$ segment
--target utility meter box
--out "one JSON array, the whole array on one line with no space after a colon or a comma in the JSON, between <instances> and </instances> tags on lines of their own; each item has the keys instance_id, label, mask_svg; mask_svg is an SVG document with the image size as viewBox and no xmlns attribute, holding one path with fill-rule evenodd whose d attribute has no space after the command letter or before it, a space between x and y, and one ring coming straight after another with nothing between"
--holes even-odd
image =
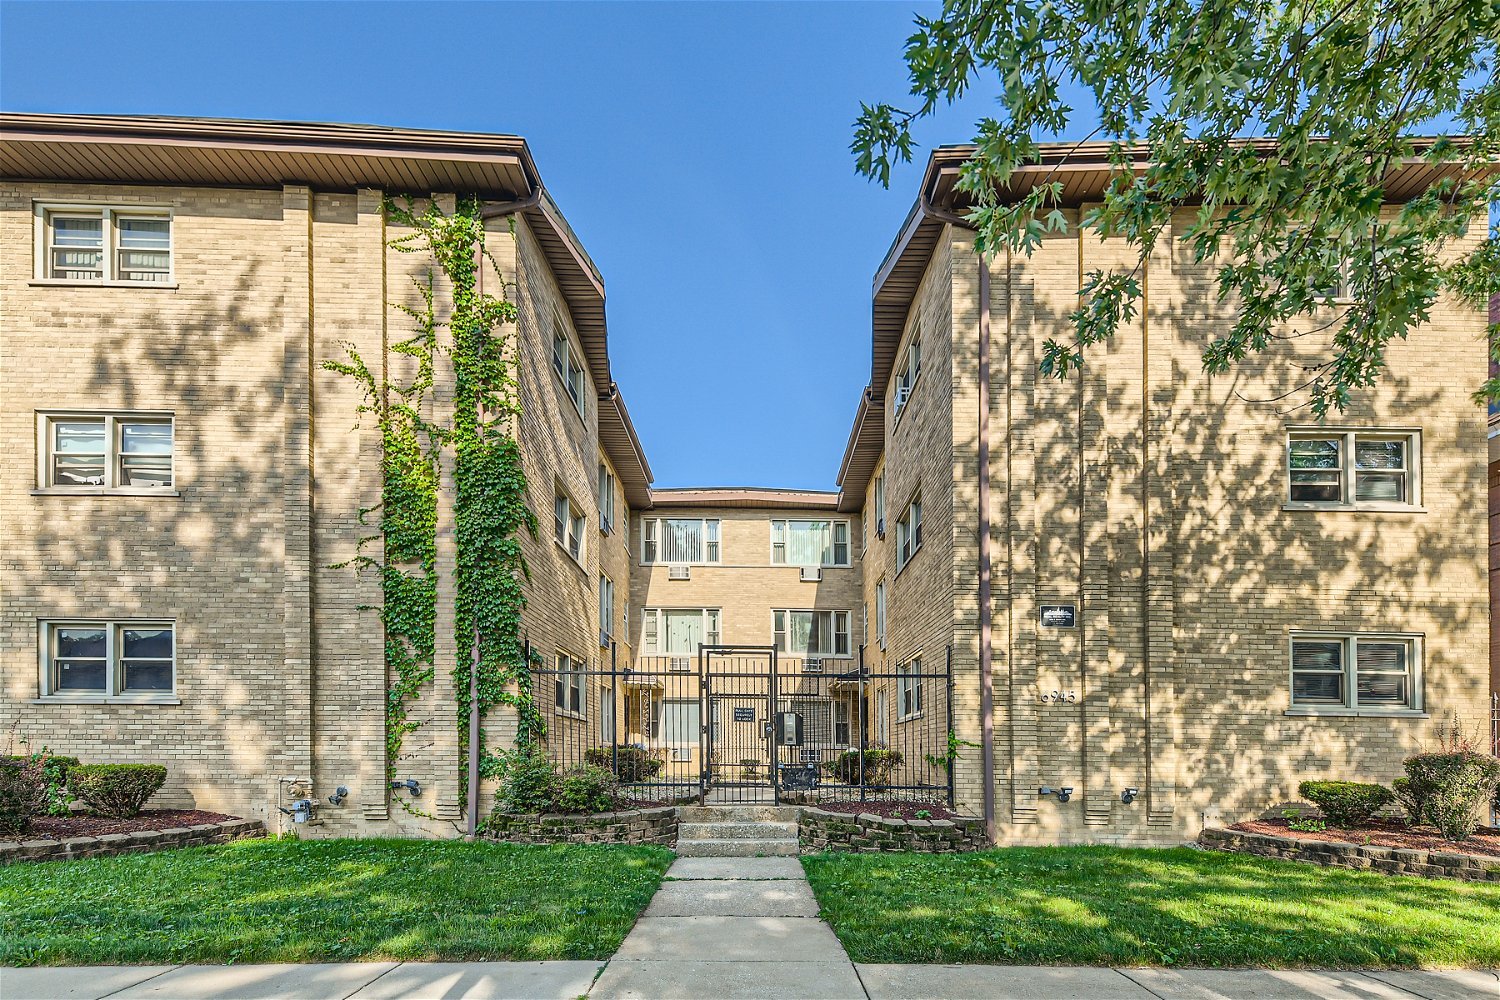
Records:
<instances>
[{"instance_id":1,"label":"utility meter box","mask_svg":"<svg viewBox=\"0 0 1500 1000\"><path fill-rule=\"evenodd\" d=\"M799 713L793 712L780 712L776 714L775 736L777 745L787 747L799 747L803 745L804 737L803 717Z\"/></svg>"}]
</instances>

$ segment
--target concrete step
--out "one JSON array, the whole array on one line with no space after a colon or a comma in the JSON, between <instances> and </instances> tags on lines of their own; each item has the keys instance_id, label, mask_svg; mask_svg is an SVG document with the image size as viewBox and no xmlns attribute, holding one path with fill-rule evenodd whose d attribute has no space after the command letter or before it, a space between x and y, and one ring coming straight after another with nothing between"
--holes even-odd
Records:
<instances>
[{"instance_id":1,"label":"concrete step","mask_svg":"<svg viewBox=\"0 0 1500 1000\"><path fill-rule=\"evenodd\" d=\"M799 843L795 840L781 840L765 841L730 839L699 839L695 840L679 840L676 847L678 857L754 857L759 856L772 857L776 856L787 857L799 855Z\"/></svg>"},{"instance_id":2,"label":"concrete step","mask_svg":"<svg viewBox=\"0 0 1500 1000\"><path fill-rule=\"evenodd\" d=\"M679 840L724 839L773 841L778 840L797 840L798 826L796 822L689 822L679 824Z\"/></svg>"},{"instance_id":3,"label":"concrete step","mask_svg":"<svg viewBox=\"0 0 1500 1000\"><path fill-rule=\"evenodd\" d=\"M679 808L679 820L684 823L745 822L797 822L801 809L796 806L752 805L715 805L711 806L683 806Z\"/></svg>"}]
</instances>

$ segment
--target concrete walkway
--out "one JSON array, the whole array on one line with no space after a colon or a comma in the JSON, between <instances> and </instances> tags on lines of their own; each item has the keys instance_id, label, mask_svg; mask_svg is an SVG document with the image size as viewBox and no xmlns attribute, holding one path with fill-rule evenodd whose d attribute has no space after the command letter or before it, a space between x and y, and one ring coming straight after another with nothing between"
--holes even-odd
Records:
<instances>
[{"instance_id":1,"label":"concrete walkway","mask_svg":"<svg viewBox=\"0 0 1500 1000\"><path fill-rule=\"evenodd\" d=\"M1500 976L1494 971L1427 972L1110 969L1106 968L852 964L818 909L797 857L695 857L676 859L663 884L615 956L607 962L367 963L304 965L0 968L0 1000L134 1000L139 997L169 1000L528 1000L533 998L639 1000L830 998L871 1000L1323 1000L1500 1000Z\"/></svg>"}]
</instances>

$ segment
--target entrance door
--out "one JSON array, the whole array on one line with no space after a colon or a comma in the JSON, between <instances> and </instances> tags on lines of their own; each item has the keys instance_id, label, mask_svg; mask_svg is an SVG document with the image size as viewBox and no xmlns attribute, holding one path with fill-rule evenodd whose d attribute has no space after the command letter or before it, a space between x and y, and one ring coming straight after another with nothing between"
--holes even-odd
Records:
<instances>
[{"instance_id":1,"label":"entrance door","mask_svg":"<svg viewBox=\"0 0 1500 1000\"><path fill-rule=\"evenodd\" d=\"M709 804L774 802L776 798L775 756L772 750L772 708L775 703L776 655L773 647L703 646L700 650L700 678L707 715L704 727L706 749L702 780L702 801Z\"/></svg>"}]
</instances>

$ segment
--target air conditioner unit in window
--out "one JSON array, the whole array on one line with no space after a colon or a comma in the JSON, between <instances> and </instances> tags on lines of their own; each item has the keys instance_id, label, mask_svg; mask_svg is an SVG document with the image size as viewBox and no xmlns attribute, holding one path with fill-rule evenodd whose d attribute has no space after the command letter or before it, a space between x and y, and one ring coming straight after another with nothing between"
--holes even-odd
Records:
<instances>
[{"instance_id":1,"label":"air conditioner unit in window","mask_svg":"<svg viewBox=\"0 0 1500 1000\"><path fill-rule=\"evenodd\" d=\"M673 762L689 762L691 759L691 747L674 747L670 749L670 760Z\"/></svg>"},{"instance_id":2,"label":"air conditioner unit in window","mask_svg":"<svg viewBox=\"0 0 1500 1000\"><path fill-rule=\"evenodd\" d=\"M813 566L803 566L800 571L800 580L803 582L816 582L821 580L821 568Z\"/></svg>"},{"instance_id":3,"label":"air conditioner unit in window","mask_svg":"<svg viewBox=\"0 0 1500 1000\"><path fill-rule=\"evenodd\" d=\"M876 533L878 537L883 539L886 535L884 520L885 519L881 518L876 520Z\"/></svg>"},{"instance_id":4,"label":"air conditioner unit in window","mask_svg":"<svg viewBox=\"0 0 1500 1000\"><path fill-rule=\"evenodd\" d=\"M809 674L822 674L824 669L824 661L820 658L809 658L804 661L803 668L803 672Z\"/></svg>"},{"instance_id":5,"label":"air conditioner unit in window","mask_svg":"<svg viewBox=\"0 0 1500 1000\"><path fill-rule=\"evenodd\" d=\"M692 658L685 656L674 656L669 659L668 670L675 672L691 672L692 668Z\"/></svg>"},{"instance_id":6,"label":"air conditioner unit in window","mask_svg":"<svg viewBox=\"0 0 1500 1000\"><path fill-rule=\"evenodd\" d=\"M674 565L669 567L669 580L690 580L690 567L685 565Z\"/></svg>"},{"instance_id":7,"label":"air conditioner unit in window","mask_svg":"<svg viewBox=\"0 0 1500 1000\"><path fill-rule=\"evenodd\" d=\"M601 647L608 647L611 643L612 636L607 630L601 629L599 637L599 643Z\"/></svg>"}]
</instances>

